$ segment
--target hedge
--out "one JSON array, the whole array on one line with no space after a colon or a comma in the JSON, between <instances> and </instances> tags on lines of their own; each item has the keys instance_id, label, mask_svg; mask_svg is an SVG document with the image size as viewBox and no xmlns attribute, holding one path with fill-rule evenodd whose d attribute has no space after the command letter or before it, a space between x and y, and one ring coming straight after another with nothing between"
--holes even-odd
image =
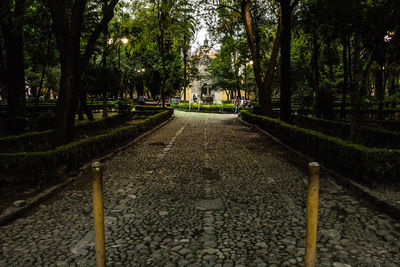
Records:
<instances>
[{"instance_id":1,"label":"hedge","mask_svg":"<svg viewBox=\"0 0 400 267\"><path fill-rule=\"evenodd\" d=\"M400 133L391 131L385 129L381 129L372 127L360 127L356 143L365 146L370 147L393 148L400 148ZM314 117L298 117L299 126L306 128L320 131L328 135L335 136L345 140L347 140L349 135L350 129L350 123L316 118Z\"/></svg>"},{"instance_id":2,"label":"hedge","mask_svg":"<svg viewBox=\"0 0 400 267\"><path fill-rule=\"evenodd\" d=\"M37 150L36 147L37 144L49 143L49 141L52 137L53 133L53 130L45 130L47 131L34 132L0 138L0 152L7 152L11 153L14 152L33 151ZM100 130L107 128L113 127L119 124L132 120L135 115L141 116L142 115L153 115L153 112L146 114L141 113L143 112L128 112L109 117L105 119L86 122L75 127L75 132L78 134L85 134L90 135L94 134Z\"/></svg>"},{"instance_id":3,"label":"hedge","mask_svg":"<svg viewBox=\"0 0 400 267\"><path fill-rule=\"evenodd\" d=\"M235 111L235 105L231 104L200 104L200 109L199 111L198 104L199 103L191 103L190 106L190 111L196 112L200 112L221 113L234 113ZM189 111L189 103L179 103L175 104L172 104L173 107L184 111Z\"/></svg>"},{"instance_id":4,"label":"hedge","mask_svg":"<svg viewBox=\"0 0 400 267\"><path fill-rule=\"evenodd\" d=\"M4 153L0 153L0 173L8 174L14 177L16 182L37 182L44 178L57 177L57 171L63 167L72 168L79 166L95 157L100 155L117 146L121 146L136 137L171 117L174 110L166 110L147 118L132 125L115 129L105 134L95 136L70 143L66 145L60 146L52 150L40 152L34 152Z\"/></svg>"},{"instance_id":5,"label":"hedge","mask_svg":"<svg viewBox=\"0 0 400 267\"><path fill-rule=\"evenodd\" d=\"M140 105L136 105L135 107L135 111L150 110L162 110L170 108L168 107L164 108L161 106L156 106Z\"/></svg>"},{"instance_id":6,"label":"hedge","mask_svg":"<svg viewBox=\"0 0 400 267\"><path fill-rule=\"evenodd\" d=\"M242 111L241 114L244 120L257 125L291 146L305 153L320 159L328 166L342 170L345 173L362 182L369 183L373 182L384 183L398 181L400 174L400 149L395 150L379 148L370 148L356 144L352 144L337 137L330 136L317 131L298 127L283 122L279 120L270 118L265 116L255 115L248 111Z\"/></svg>"},{"instance_id":7,"label":"hedge","mask_svg":"<svg viewBox=\"0 0 400 267\"><path fill-rule=\"evenodd\" d=\"M366 120L368 121L363 121L367 126L374 127L380 127L390 131L400 132L400 120Z\"/></svg>"}]
</instances>

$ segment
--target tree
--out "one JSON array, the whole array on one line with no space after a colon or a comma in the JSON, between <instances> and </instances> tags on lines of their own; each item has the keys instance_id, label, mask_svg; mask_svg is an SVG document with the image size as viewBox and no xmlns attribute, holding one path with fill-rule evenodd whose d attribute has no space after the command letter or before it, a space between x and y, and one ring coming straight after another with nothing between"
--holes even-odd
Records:
<instances>
[{"instance_id":1,"label":"tree","mask_svg":"<svg viewBox=\"0 0 400 267\"><path fill-rule=\"evenodd\" d=\"M245 0L239 1L221 1L217 7L217 10L228 9L239 15L239 19L246 33L248 46L253 64L253 70L256 83L258 90L258 94L260 103L263 107L264 114L272 117L272 83L274 75L276 63L280 45L280 31L279 14L277 17L272 10L267 11L263 4L257 1ZM270 17L275 18L275 22L278 22L272 47L270 50L270 55L266 69L263 63L265 55L263 54L264 50L261 43L265 44L262 39L262 28L266 26L265 22L271 19ZM276 10L276 6L273 6L269 9ZM265 13L270 13L269 16L265 16ZM225 14L220 12L220 16Z\"/></svg>"},{"instance_id":2,"label":"tree","mask_svg":"<svg viewBox=\"0 0 400 267\"><path fill-rule=\"evenodd\" d=\"M65 1L49 0L48 2L53 22L53 26L58 48L60 55L61 72L60 89L57 105L55 128L55 141L60 144L66 143L72 140L74 135L74 129L75 113L77 109L81 76L88 64L96 45L97 40L102 32L105 30L114 13L114 8L119 0L102 1L105 6L103 10L103 17L91 33L84 49L83 55L81 55L81 38L84 16L88 0L78 0L66 2Z\"/></svg>"},{"instance_id":3,"label":"tree","mask_svg":"<svg viewBox=\"0 0 400 267\"><path fill-rule=\"evenodd\" d=\"M24 0L18 0L14 1L8 0L3 0L0 5L0 22L4 41L4 45L6 53L6 63L4 76L5 80L5 85L7 89L7 95L8 105L7 112L12 121L11 124L11 131L15 132L19 130L17 117L24 115L25 97L25 76L23 34L24 13L26 4Z\"/></svg>"},{"instance_id":4,"label":"tree","mask_svg":"<svg viewBox=\"0 0 400 267\"><path fill-rule=\"evenodd\" d=\"M290 53L291 47L291 32L292 22L291 24L293 10L296 6L300 0L294 0L292 4L292 0L280 0L281 14L281 34L280 38L281 52L281 78L280 101L280 119L286 122L291 122L291 67Z\"/></svg>"}]
</instances>

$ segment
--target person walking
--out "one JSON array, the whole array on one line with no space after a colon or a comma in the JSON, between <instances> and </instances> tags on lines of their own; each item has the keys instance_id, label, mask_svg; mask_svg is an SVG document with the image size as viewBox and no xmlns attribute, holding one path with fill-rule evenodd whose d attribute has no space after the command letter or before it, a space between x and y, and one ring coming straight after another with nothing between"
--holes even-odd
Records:
<instances>
[{"instance_id":1,"label":"person walking","mask_svg":"<svg viewBox=\"0 0 400 267\"><path fill-rule=\"evenodd\" d=\"M241 105L242 109L245 109L247 104L247 102L246 98L242 97L241 101Z\"/></svg>"},{"instance_id":2,"label":"person walking","mask_svg":"<svg viewBox=\"0 0 400 267\"><path fill-rule=\"evenodd\" d=\"M239 106L241 101L239 97L237 96L234 102L235 108L235 113L238 113L239 111Z\"/></svg>"}]
</instances>

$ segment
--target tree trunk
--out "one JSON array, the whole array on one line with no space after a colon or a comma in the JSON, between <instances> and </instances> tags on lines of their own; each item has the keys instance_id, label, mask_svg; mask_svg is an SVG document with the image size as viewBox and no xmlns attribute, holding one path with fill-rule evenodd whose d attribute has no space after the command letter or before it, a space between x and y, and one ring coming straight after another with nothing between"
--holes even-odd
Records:
<instances>
[{"instance_id":1,"label":"tree trunk","mask_svg":"<svg viewBox=\"0 0 400 267\"><path fill-rule=\"evenodd\" d=\"M61 66L61 73L60 88L59 95L57 103L55 123L55 140L56 144L62 144L67 143L73 140L74 136L74 130L75 114L77 110L78 102L78 93L76 89L76 77L78 76L76 72L76 68L78 68L78 65L72 61L72 55L69 59L65 59L63 64Z\"/></svg>"},{"instance_id":2,"label":"tree trunk","mask_svg":"<svg viewBox=\"0 0 400 267\"><path fill-rule=\"evenodd\" d=\"M269 109L267 111L265 108L264 113L269 112L271 117L273 115L272 106L272 84L276 66L276 64L279 52L280 46L281 23L279 19L277 31L275 37L271 54L268 67L264 81L265 95L266 103L271 103L270 107L266 107Z\"/></svg>"},{"instance_id":3,"label":"tree trunk","mask_svg":"<svg viewBox=\"0 0 400 267\"><path fill-rule=\"evenodd\" d=\"M350 133L349 138L351 142L355 142L357 137L358 125L360 118L361 110L361 85L362 75L360 57L361 46L360 43L360 30L361 8L361 4L360 0L355 0L354 28L354 49L353 70L354 76L353 81L351 102L352 106L351 118Z\"/></svg>"},{"instance_id":4,"label":"tree trunk","mask_svg":"<svg viewBox=\"0 0 400 267\"><path fill-rule=\"evenodd\" d=\"M384 109L383 102L384 97L383 78L383 71L381 67L379 67L379 68L375 73L375 87L378 103L378 119L382 120L383 118L383 107Z\"/></svg>"},{"instance_id":5,"label":"tree trunk","mask_svg":"<svg viewBox=\"0 0 400 267\"><path fill-rule=\"evenodd\" d=\"M353 80L353 76L352 71L353 67L352 64L351 41L351 34L348 34L347 38L348 60L348 75L350 84L352 84Z\"/></svg>"},{"instance_id":6,"label":"tree trunk","mask_svg":"<svg viewBox=\"0 0 400 267\"><path fill-rule=\"evenodd\" d=\"M343 51L343 76L344 78L343 83L342 100L341 105L340 118L345 119L346 117L346 102L348 83L348 69L347 58L347 54L346 37L344 37L342 41Z\"/></svg>"},{"instance_id":7,"label":"tree trunk","mask_svg":"<svg viewBox=\"0 0 400 267\"><path fill-rule=\"evenodd\" d=\"M313 44L312 63L313 85L314 92L318 92L319 88L320 75L319 70L319 52L320 54L317 31L317 27L315 27L313 33Z\"/></svg>"},{"instance_id":8,"label":"tree trunk","mask_svg":"<svg viewBox=\"0 0 400 267\"><path fill-rule=\"evenodd\" d=\"M37 91L35 99L35 108L37 108L43 88L44 81L47 65L50 54L51 46L51 39L52 35L51 32L49 32L47 46L47 51L45 57L43 66L42 71L41 77L38 90Z\"/></svg>"},{"instance_id":9,"label":"tree trunk","mask_svg":"<svg viewBox=\"0 0 400 267\"><path fill-rule=\"evenodd\" d=\"M166 70L166 66L165 45L164 41L165 35L164 37L165 32L164 29L162 25L162 20L164 17L163 11L160 8L160 1L157 1L157 5L158 25L160 33L160 35L158 39L158 44L161 54L162 66L163 70L162 77L161 98L162 103L162 107L165 108L165 92L166 74L167 76Z\"/></svg>"},{"instance_id":10,"label":"tree trunk","mask_svg":"<svg viewBox=\"0 0 400 267\"><path fill-rule=\"evenodd\" d=\"M24 60L23 33L23 24L21 19L24 14L25 7L24 6L26 1L20 0L15 1L14 12L12 12L11 1L4 2L1 11L0 21L4 38L6 54L6 59L7 65L5 69L5 83L7 90L7 101L8 99L7 113L12 119L12 132L16 132L18 129L18 123L17 116L24 116L25 98L25 83Z\"/></svg>"},{"instance_id":11,"label":"tree trunk","mask_svg":"<svg viewBox=\"0 0 400 267\"><path fill-rule=\"evenodd\" d=\"M186 96L187 78L187 64L188 52L188 48L186 46L186 40L187 36L185 34L185 42L183 50L184 50L183 52L184 70L184 81L183 88L184 86L183 93L183 100L186 101Z\"/></svg>"},{"instance_id":12,"label":"tree trunk","mask_svg":"<svg viewBox=\"0 0 400 267\"><path fill-rule=\"evenodd\" d=\"M103 92L103 111L102 116L103 118L107 118L108 116L107 98L107 92L105 89Z\"/></svg>"},{"instance_id":13,"label":"tree trunk","mask_svg":"<svg viewBox=\"0 0 400 267\"><path fill-rule=\"evenodd\" d=\"M50 8L53 23L53 27L59 51L60 51L61 70L60 91L57 103L55 130L55 142L58 144L64 144L73 140L75 115L78 103L78 98L79 94L77 88L82 74L89 63L98 39L100 35L107 27L108 23L114 15L113 11L115 6L119 0L111 0L108 4L108 0L103 0L103 16L100 22L94 29L90 35L84 53L81 58L81 45L82 23L86 7L87 0L74 1L70 10L68 10L65 1L49 0L48 4Z\"/></svg>"},{"instance_id":14,"label":"tree trunk","mask_svg":"<svg viewBox=\"0 0 400 267\"><path fill-rule=\"evenodd\" d=\"M247 37L247 42L249 46L251 55L251 59L253 60L253 70L256 83L258 91L258 97L261 105L262 105L264 114L268 116L273 116L272 110L271 89L273 73L275 69L274 59L274 55L279 52L279 46L276 46L274 40L274 47L272 52L271 57L270 65L268 71L272 72L266 76L266 81L263 81L261 66L261 63L253 29L253 24L251 18L251 14L250 10L251 6L251 0L242 0L241 7L241 14L242 22L245 26ZM277 34L279 34L279 29ZM276 55L275 60L276 61Z\"/></svg>"},{"instance_id":15,"label":"tree trunk","mask_svg":"<svg viewBox=\"0 0 400 267\"><path fill-rule=\"evenodd\" d=\"M291 38L291 13L292 9L290 0L281 0L282 20L282 29L280 41L281 45L281 84L280 107L280 118L282 121L290 123L291 121L291 73L290 60Z\"/></svg>"},{"instance_id":16,"label":"tree trunk","mask_svg":"<svg viewBox=\"0 0 400 267\"><path fill-rule=\"evenodd\" d=\"M108 37L109 37L108 33L108 28L106 28L104 32L104 49L102 57L102 65L105 70L107 67L108 46ZM102 93L103 101L103 107L102 118L107 118L108 116L107 97L107 93L108 89L105 84L104 86L103 84L103 95ZM106 3L104 3L102 8L104 13L106 8Z\"/></svg>"},{"instance_id":17,"label":"tree trunk","mask_svg":"<svg viewBox=\"0 0 400 267\"><path fill-rule=\"evenodd\" d=\"M93 121L94 119L91 108L87 105L87 90L84 88L80 88L79 93L79 108L78 112L79 116L79 120L83 120L84 119L83 114L84 113L86 114L87 118L89 121Z\"/></svg>"}]
</instances>

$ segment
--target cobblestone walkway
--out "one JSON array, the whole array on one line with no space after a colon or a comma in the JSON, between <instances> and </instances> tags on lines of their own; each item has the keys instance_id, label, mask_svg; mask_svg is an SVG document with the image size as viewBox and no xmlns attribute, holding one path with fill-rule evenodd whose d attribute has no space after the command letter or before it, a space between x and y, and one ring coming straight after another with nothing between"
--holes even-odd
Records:
<instances>
[{"instance_id":1,"label":"cobblestone walkway","mask_svg":"<svg viewBox=\"0 0 400 267\"><path fill-rule=\"evenodd\" d=\"M176 112L176 118L137 145L129 148L104 163L107 262L109 266L284 266L303 264L305 232L305 206L306 174L300 164L294 164L296 157L253 129L241 124L234 115L202 114ZM92 204L90 179L83 179L36 208L26 216L0 228L0 266L94 266L94 258ZM333 183L329 177L322 177L320 199L317 263L321 266L400 266L400 223L386 215L378 212L353 197L351 193Z\"/></svg>"}]
</instances>

